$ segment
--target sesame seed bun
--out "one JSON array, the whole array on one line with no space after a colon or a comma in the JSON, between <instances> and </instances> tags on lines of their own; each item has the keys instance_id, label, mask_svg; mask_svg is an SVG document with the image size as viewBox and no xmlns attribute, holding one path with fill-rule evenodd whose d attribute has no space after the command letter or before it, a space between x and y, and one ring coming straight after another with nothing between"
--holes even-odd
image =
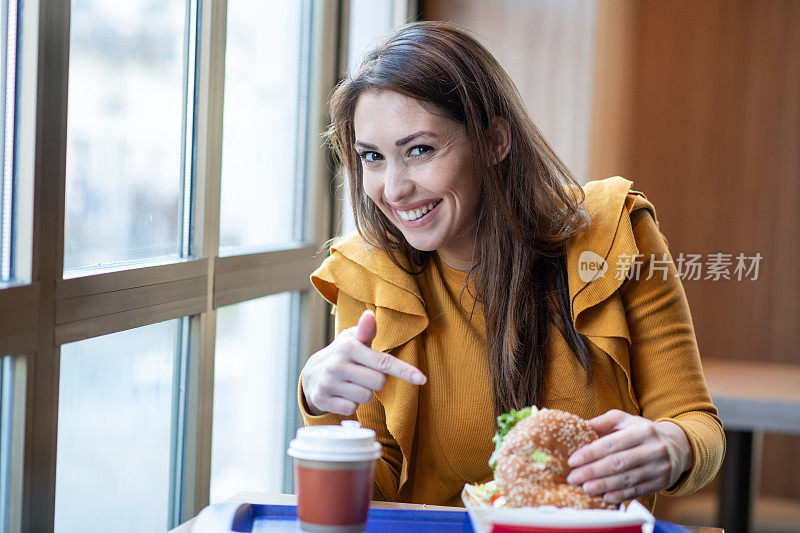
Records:
<instances>
[{"instance_id":1,"label":"sesame seed bun","mask_svg":"<svg viewBox=\"0 0 800 533\"><path fill-rule=\"evenodd\" d=\"M552 505L558 507L572 507L582 509L611 509L616 508L601 499L587 495L581 488L567 483L566 478L572 469L566 462L573 452L598 438L594 430L580 417L563 411L552 409L543 409L516 424L503 439L498 456L495 478L510 507Z\"/></svg>"}]
</instances>

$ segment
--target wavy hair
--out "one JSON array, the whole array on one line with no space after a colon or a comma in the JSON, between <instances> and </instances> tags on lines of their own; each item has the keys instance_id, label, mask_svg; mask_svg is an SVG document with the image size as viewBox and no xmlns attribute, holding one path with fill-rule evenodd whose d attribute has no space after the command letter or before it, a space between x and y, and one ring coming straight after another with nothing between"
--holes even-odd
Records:
<instances>
[{"instance_id":1,"label":"wavy hair","mask_svg":"<svg viewBox=\"0 0 800 533\"><path fill-rule=\"evenodd\" d=\"M588 217L582 208L585 193L533 123L512 80L492 55L466 31L450 23L434 21L413 22L396 29L366 55L359 69L336 86L330 101L331 123L325 135L349 182L351 207L358 231L368 243L383 250L401 269L415 275L426 269L434 252L415 250L364 191L361 162L355 149L354 114L358 98L367 91L393 91L412 98L463 125L473 154L474 170L483 191L475 215L475 240L479 258L467 277L475 282L475 298L482 303L487 333L487 347L495 415L528 405L540 405L547 366L547 350L550 326L554 324L588 374L589 356L584 337L576 332L572 323L565 262L566 240L588 227ZM488 128L493 117L503 117L510 128L510 149L506 157L495 165L491 163L492 140Z\"/></svg>"}]
</instances>

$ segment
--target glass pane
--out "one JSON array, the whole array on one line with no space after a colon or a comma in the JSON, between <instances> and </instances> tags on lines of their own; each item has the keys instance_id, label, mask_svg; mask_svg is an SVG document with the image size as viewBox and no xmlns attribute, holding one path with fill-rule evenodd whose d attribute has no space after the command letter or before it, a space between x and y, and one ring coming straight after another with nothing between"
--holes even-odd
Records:
<instances>
[{"instance_id":1,"label":"glass pane","mask_svg":"<svg viewBox=\"0 0 800 533\"><path fill-rule=\"evenodd\" d=\"M359 67L366 52L382 37L392 29L392 18L395 0L351 0L350 9L348 45L348 70L351 74Z\"/></svg>"},{"instance_id":2,"label":"glass pane","mask_svg":"<svg viewBox=\"0 0 800 533\"><path fill-rule=\"evenodd\" d=\"M69 271L153 259L162 260L179 256L182 248L183 149L185 80L187 52L187 0L129 0L121 3L102 0L73 0L71 4L71 30L69 76L64 270Z\"/></svg>"},{"instance_id":3,"label":"glass pane","mask_svg":"<svg viewBox=\"0 0 800 533\"><path fill-rule=\"evenodd\" d=\"M55 530L60 532L121 531L162 531L167 528L171 470L173 391L173 372L180 321L174 320L65 345L61 349L55 517Z\"/></svg>"},{"instance_id":4,"label":"glass pane","mask_svg":"<svg viewBox=\"0 0 800 533\"><path fill-rule=\"evenodd\" d=\"M348 70L352 75L360 65L366 52L382 37L392 29L392 17L395 0L351 0L349 24L348 49ZM341 189L342 193L342 215L340 223L340 233L346 233L356 230L349 195L349 187L345 179Z\"/></svg>"},{"instance_id":5,"label":"glass pane","mask_svg":"<svg viewBox=\"0 0 800 533\"><path fill-rule=\"evenodd\" d=\"M14 511L18 514L21 503L21 479L23 464L26 377L26 360L24 355L7 355L0 358L0 531L8 531L14 527L9 525L9 515Z\"/></svg>"},{"instance_id":6,"label":"glass pane","mask_svg":"<svg viewBox=\"0 0 800 533\"><path fill-rule=\"evenodd\" d=\"M0 282L9 281L13 278L12 259L12 237L13 221L12 214L14 181L13 160L14 148L13 143L14 135L16 41L17 13L16 2L0 1L0 75L2 79L0 86L0 125L4 131L0 139L0 153L3 159L0 169Z\"/></svg>"},{"instance_id":7,"label":"glass pane","mask_svg":"<svg viewBox=\"0 0 800 533\"><path fill-rule=\"evenodd\" d=\"M286 428L289 423L294 429L296 412L293 395L298 368L290 362L296 360L296 344L292 338L291 318L293 313L295 296L289 293L283 293L220 308L218 312L215 370L211 489L211 503L218 502L244 491L284 492L284 470L286 455Z\"/></svg>"},{"instance_id":8,"label":"glass pane","mask_svg":"<svg viewBox=\"0 0 800 533\"><path fill-rule=\"evenodd\" d=\"M304 87L301 78L308 66L304 51L308 38L302 14L306 2L264 2L260 0L228 0L222 167L220 247L224 248L261 249L301 238L302 188L296 177L301 174L298 164L303 154L297 150L303 136L299 128L305 103L300 100Z\"/></svg>"}]
</instances>

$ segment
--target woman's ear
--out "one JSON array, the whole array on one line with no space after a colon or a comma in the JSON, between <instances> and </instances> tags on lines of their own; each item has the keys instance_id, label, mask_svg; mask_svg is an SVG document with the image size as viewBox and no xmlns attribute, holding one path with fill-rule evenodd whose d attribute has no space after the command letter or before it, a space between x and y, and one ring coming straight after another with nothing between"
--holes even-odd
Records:
<instances>
[{"instance_id":1,"label":"woman's ear","mask_svg":"<svg viewBox=\"0 0 800 533\"><path fill-rule=\"evenodd\" d=\"M510 128L506 119L500 116L493 116L487 129L487 136L491 143L490 158L491 165L495 165L504 160L510 150Z\"/></svg>"}]
</instances>

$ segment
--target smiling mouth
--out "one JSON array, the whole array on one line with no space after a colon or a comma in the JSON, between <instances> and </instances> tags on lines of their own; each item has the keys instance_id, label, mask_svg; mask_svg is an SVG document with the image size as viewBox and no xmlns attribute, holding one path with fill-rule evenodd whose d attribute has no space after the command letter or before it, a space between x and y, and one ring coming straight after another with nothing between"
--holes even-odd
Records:
<instances>
[{"instance_id":1,"label":"smiling mouth","mask_svg":"<svg viewBox=\"0 0 800 533\"><path fill-rule=\"evenodd\" d=\"M414 210L410 210L406 211L396 210L397 214L405 221L414 221L421 218L436 207L442 200L441 199L433 201L426 205Z\"/></svg>"}]
</instances>

